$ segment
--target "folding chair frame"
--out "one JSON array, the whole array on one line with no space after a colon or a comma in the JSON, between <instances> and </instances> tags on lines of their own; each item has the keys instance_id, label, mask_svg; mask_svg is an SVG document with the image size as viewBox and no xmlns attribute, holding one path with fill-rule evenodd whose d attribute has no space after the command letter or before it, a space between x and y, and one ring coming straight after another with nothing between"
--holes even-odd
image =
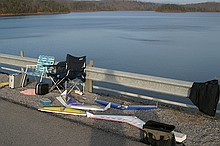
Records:
<instances>
[{"instance_id":1,"label":"folding chair frame","mask_svg":"<svg viewBox=\"0 0 220 146\"><path fill-rule=\"evenodd\" d=\"M38 58L38 60L37 65L26 65L26 68L24 72L25 74L34 76L34 77L37 82L36 76L40 76L40 82L42 82L43 76L46 76L49 71L48 72L48 67L52 66L52 64L53 66L55 62L55 58L52 56L40 55ZM30 73L28 73L28 69L32 69L32 74ZM24 85L25 79L23 79L22 84L22 88ZM39 67L38 69L38 73L36 71L37 67ZM39 72L41 74L38 74Z\"/></svg>"},{"instance_id":2,"label":"folding chair frame","mask_svg":"<svg viewBox=\"0 0 220 146\"><path fill-rule=\"evenodd\" d=\"M51 92L54 88L57 88L58 89L60 93L62 93L61 88L60 90L59 84L65 81L65 91L67 88L67 82L71 83L72 84L69 88L71 89L68 91L68 94L71 93L74 88L78 88L76 89L80 91L80 88L76 85L78 85L80 81L81 80L76 78L78 77L74 78L77 79L75 82L71 79L69 77L71 70L72 69L68 69L68 64L67 64L66 65L66 72L67 70L65 77L64 77L61 79L57 81L54 80L53 77L49 76L51 80L53 83L53 85L50 89ZM83 68L83 71L86 66L86 63L85 56L81 57L76 57L79 58L83 58L84 62L83 66L82 70ZM67 62L66 60L66 64Z\"/></svg>"}]
</instances>

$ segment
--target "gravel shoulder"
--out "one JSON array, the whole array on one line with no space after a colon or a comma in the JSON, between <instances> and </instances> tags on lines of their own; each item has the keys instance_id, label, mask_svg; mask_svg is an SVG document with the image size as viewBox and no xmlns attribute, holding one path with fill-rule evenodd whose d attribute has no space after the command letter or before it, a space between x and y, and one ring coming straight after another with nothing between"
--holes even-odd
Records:
<instances>
[{"instance_id":1,"label":"gravel shoulder","mask_svg":"<svg viewBox=\"0 0 220 146\"><path fill-rule=\"evenodd\" d=\"M220 114L213 118L205 115L201 113L196 109L189 109L177 107L165 106L159 105L158 109L151 111L141 111L135 110L129 111L113 109L110 109L104 112L92 112L95 114L103 114L130 115L135 116L144 121L153 120L164 123L171 124L176 126L175 131L181 132L187 135L187 138L184 142L185 145L190 146L197 146L220 145ZM86 117L80 116L67 115L57 114L52 114L48 113L48 114L60 117L68 120L86 125L116 134L139 141L141 140L140 131L136 128L125 123L112 122L99 120L90 119ZM42 96L39 95L29 96L19 93L26 89L30 89L34 88L36 83L32 82L25 87L21 88L12 89L7 86L0 89L0 98L28 107L28 108L37 109L42 106L40 99L44 97L51 99L53 101L52 105L57 106L61 106L61 104L57 101L55 97L59 96L59 92L55 91ZM97 104L93 101L96 99L104 100L118 103L125 102L129 104L148 104L146 103L140 103L140 101L131 100L123 96L117 97L98 94L92 93L86 93L82 96L86 98L84 100L80 95L72 94L75 98L82 102L93 104ZM8 81L8 75L4 74L0 74L0 82L4 82Z\"/></svg>"}]
</instances>

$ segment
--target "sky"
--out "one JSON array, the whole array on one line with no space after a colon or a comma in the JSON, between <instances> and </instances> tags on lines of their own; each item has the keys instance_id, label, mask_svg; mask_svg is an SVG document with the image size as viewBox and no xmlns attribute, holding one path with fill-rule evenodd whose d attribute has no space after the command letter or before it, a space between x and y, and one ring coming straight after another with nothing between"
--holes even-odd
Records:
<instances>
[{"instance_id":1,"label":"sky","mask_svg":"<svg viewBox=\"0 0 220 146\"><path fill-rule=\"evenodd\" d=\"M185 4L196 3L211 2L220 2L220 0L139 0L142 1L147 2L162 3L177 4Z\"/></svg>"}]
</instances>

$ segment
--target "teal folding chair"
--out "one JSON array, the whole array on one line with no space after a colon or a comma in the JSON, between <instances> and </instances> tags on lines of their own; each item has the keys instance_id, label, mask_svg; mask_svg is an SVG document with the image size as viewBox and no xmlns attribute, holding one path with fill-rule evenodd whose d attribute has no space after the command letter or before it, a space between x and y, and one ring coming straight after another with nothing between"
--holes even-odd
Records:
<instances>
[{"instance_id":1,"label":"teal folding chair","mask_svg":"<svg viewBox=\"0 0 220 146\"><path fill-rule=\"evenodd\" d=\"M51 73L53 71L52 68L49 68L55 64L55 57L53 56L40 55L38 58L37 64L35 65L26 65L26 68L24 72L25 74L30 75L36 77L40 77L40 82L42 81L43 77L46 77L47 75L47 73ZM30 71L29 73L29 69L32 69L31 73ZM24 79L22 82L22 86L24 83Z\"/></svg>"},{"instance_id":2,"label":"teal folding chair","mask_svg":"<svg viewBox=\"0 0 220 146\"><path fill-rule=\"evenodd\" d=\"M54 66L55 61L55 57L54 56L50 56L40 55L38 59L37 65L36 66L35 73L38 73L41 77L41 81L42 79L42 77L47 75L47 73L51 73L52 71L52 69L50 68L53 64Z\"/></svg>"}]
</instances>

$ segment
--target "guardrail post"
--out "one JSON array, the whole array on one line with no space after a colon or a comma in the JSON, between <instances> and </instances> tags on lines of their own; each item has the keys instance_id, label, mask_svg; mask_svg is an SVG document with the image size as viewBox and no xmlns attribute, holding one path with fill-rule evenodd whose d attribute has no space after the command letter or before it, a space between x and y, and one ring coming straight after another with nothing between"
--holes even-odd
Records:
<instances>
[{"instance_id":1,"label":"guardrail post","mask_svg":"<svg viewBox=\"0 0 220 146\"><path fill-rule=\"evenodd\" d=\"M24 51L22 49L20 52L20 56L23 57L24 57ZM24 72L24 68L21 68L21 71Z\"/></svg>"},{"instance_id":2,"label":"guardrail post","mask_svg":"<svg viewBox=\"0 0 220 146\"><path fill-rule=\"evenodd\" d=\"M86 79L84 88L84 92L91 92L92 94L93 90L93 81L89 79ZM94 61L92 60L91 59L88 66L91 67L95 66L94 65Z\"/></svg>"}]
</instances>

